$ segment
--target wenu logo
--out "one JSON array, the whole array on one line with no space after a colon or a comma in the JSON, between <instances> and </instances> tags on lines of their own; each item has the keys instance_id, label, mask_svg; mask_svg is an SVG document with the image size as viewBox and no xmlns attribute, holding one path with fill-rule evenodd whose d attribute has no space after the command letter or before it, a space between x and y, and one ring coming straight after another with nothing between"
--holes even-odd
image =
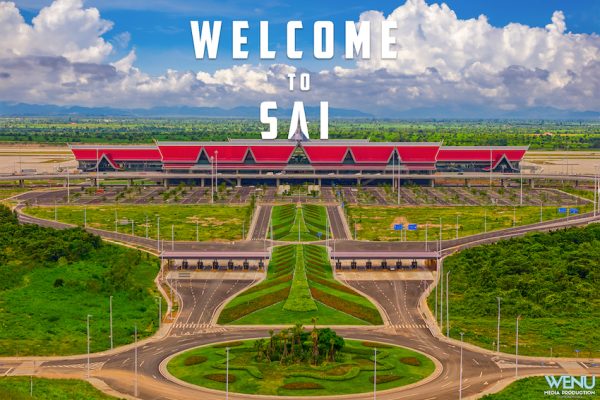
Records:
<instances>
[{"instance_id":1,"label":"wenu logo","mask_svg":"<svg viewBox=\"0 0 600 400\"><path fill-rule=\"evenodd\" d=\"M576 377L567 375L563 375L558 377L554 376L544 376L547 382L551 389L574 389L576 385L579 389L585 389L590 390L595 388L595 376L584 376Z\"/></svg>"}]
</instances>

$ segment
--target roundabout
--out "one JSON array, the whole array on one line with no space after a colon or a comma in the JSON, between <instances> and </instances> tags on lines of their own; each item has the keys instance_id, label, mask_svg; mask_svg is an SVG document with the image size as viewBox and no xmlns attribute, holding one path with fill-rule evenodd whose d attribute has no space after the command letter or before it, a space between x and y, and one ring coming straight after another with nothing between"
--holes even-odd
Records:
<instances>
[{"instance_id":1,"label":"roundabout","mask_svg":"<svg viewBox=\"0 0 600 400\"><path fill-rule=\"evenodd\" d=\"M166 377L174 381L181 381L216 390L258 395L303 396L343 395L373 391L375 378L378 392L416 383L433 374L436 363L421 353L387 344L341 338L328 328L305 331L299 325L273 336L254 340L227 342L200 347L173 355L166 360ZM317 350L316 358L313 352L315 342Z\"/></svg>"}]
</instances>

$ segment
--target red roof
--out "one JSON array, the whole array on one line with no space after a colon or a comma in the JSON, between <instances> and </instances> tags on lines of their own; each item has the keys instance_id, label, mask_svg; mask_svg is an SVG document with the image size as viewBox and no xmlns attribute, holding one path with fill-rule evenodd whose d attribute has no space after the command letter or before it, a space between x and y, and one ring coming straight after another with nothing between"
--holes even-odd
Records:
<instances>
[{"instance_id":1,"label":"red roof","mask_svg":"<svg viewBox=\"0 0 600 400\"><path fill-rule=\"evenodd\" d=\"M390 159L394 146L351 146L350 148L354 157L355 161L358 163L367 163L371 162L380 163L387 163Z\"/></svg>"},{"instance_id":2,"label":"red roof","mask_svg":"<svg viewBox=\"0 0 600 400\"><path fill-rule=\"evenodd\" d=\"M137 148L133 147L129 148L84 148L71 148L76 160L91 160L95 161L100 159L103 155L107 155L110 160L121 161L131 160L140 161L160 161L161 159L160 153L158 149L148 148Z\"/></svg>"},{"instance_id":3,"label":"red roof","mask_svg":"<svg viewBox=\"0 0 600 400\"><path fill-rule=\"evenodd\" d=\"M402 146L397 146L396 148L399 154L401 162L415 162L434 163L440 147L436 145L428 146L416 146L404 145Z\"/></svg>"},{"instance_id":4,"label":"red roof","mask_svg":"<svg viewBox=\"0 0 600 400\"><path fill-rule=\"evenodd\" d=\"M291 155L295 148L295 145L290 145L288 146L251 146L250 148L252 153L254 157L257 162L280 162L287 163Z\"/></svg>"},{"instance_id":5,"label":"red roof","mask_svg":"<svg viewBox=\"0 0 600 400\"><path fill-rule=\"evenodd\" d=\"M483 147L479 148L464 148L458 147L454 148L448 147L441 147L437 159L439 161L467 161L480 162L485 161L489 162L491 158L494 164L501 159L504 154L509 161L520 161L524 156L526 152L526 149L494 148L491 149Z\"/></svg>"},{"instance_id":6,"label":"red roof","mask_svg":"<svg viewBox=\"0 0 600 400\"><path fill-rule=\"evenodd\" d=\"M196 162L200 153L202 146L196 145L158 145L159 150L162 155L162 159L164 163L175 162Z\"/></svg>"},{"instance_id":7,"label":"red roof","mask_svg":"<svg viewBox=\"0 0 600 400\"><path fill-rule=\"evenodd\" d=\"M214 146L205 146L204 148L208 157L216 157L217 163L221 163L234 162L241 163L244 159L249 146L221 146L218 145Z\"/></svg>"},{"instance_id":8,"label":"red roof","mask_svg":"<svg viewBox=\"0 0 600 400\"><path fill-rule=\"evenodd\" d=\"M348 149L348 146L317 146L303 145L304 150L311 163L342 163Z\"/></svg>"}]
</instances>

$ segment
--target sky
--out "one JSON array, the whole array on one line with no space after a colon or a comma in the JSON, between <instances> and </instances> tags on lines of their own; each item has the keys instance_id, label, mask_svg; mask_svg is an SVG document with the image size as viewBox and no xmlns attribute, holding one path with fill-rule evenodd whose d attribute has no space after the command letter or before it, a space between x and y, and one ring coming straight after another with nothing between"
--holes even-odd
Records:
<instances>
[{"instance_id":1,"label":"sky","mask_svg":"<svg viewBox=\"0 0 600 400\"><path fill-rule=\"evenodd\" d=\"M368 1L303 1L298 4L281 0L250 1L114 0L18 0L13 2L0 2L0 101L64 105L138 107L182 105L223 107L258 106L263 101L274 100L286 107L298 99L315 106L320 101L329 101L331 107L348 108L388 116L400 111L424 108L447 110L466 107L506 110L541 107L581 111L600 111L600 2L596 0L561 1L555 0L505 0L501 2L449 0L444 3L424 0ZM369 60L344 60L344 20L370 21L373 26L384 20L397 20L398 58L389 61L375 55ZM215 60L195 60L189 24L190 20L223 20L219 57ZM332 20L335 28L335 56L330 60L317 60L312 57L312 25L315 20ZM233 60L231 56L231 20L249 20L248 60ZM303 60L289 60L285 55L285 27L288 20L302 20L305 28L298 36L298 47L305 52ZM260 60L258 56L258 25L260 20L270 21L270 46L279 52L276 60ZM286 75L290 72L310 72L312 85L309 92L289 92ZM371 39L374 50L380 41L374 28Z\"/></svg>"}]
</instances>

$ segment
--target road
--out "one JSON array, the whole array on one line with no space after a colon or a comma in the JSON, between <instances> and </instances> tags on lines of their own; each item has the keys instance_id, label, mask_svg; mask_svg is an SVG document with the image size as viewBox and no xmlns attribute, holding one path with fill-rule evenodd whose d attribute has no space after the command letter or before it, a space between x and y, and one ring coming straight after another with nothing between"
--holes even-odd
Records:
<instances>
[{"instance_id":1,"label":"road","mask_svg":"<svg viewBox=\"0 0 600 400\"><path fill-rule=\"evenodd\" d=\"M213 279L195 278L195 273L179 272L171 277L180 299L181 309L167 336L148 339L138 347L138 397L145 399L222 399L222 394L198 387L188 387L170 380L162 365L167 358L175 353L201 345L216 342L268 336L269 327L214 326L214 316L224 301L252 283L256 279L250 274L247 279L225 279L215 274ZM386 314L391 325L380 327L337 328L340 334L348 338L381 341L411 348L428 355L439 362L439 374L414 386L377 394L378 399L453 399L457 398L460 363L460 345L441 337L421 307L425 291L431 288L432 280L396 280L376 281L363 279L348 282L353 287L368 294ZM503 379L514 376L514 357L504 354L500 356L466 344L463 350L463 396L476 395ZM133 395L136 381L133 373L134 348L130 345L111 351L91 356L91 374L122 394ZM506 237L518 236L531 231L554 229L571 225L586 224L599 219L589 215L582 215L568 220L564 219L446 241L442 245L445 253ZM43 376L65 376L85 378L87 363L84 355L72 357L38 358L35 374ZM520 375L547 374L563 374L569 372L550 358L520 359ZM263 240L232 243L175 242L176 249L217 249L224 251L246 249L263 250ZM336 245L352 250L360 249L374 252L409 247L423 247L424 243L373 243L340 239ZM122 234L100 231L101 236L153 248L157 241ZM0 359L0 367L10 375L27 370L30 360L22 359ZM65 224L37 219L19 214L21 222L64 228ZM246 399L250 396L230 393L231 400ZM372 394L352 395L352 399L372 398ZM600 368L588 368L587 373L599 373ZM343 398L343 396L321 398Z\"/></svg>"},{"instance_id":2,"label":"road","mask_svg":"<svg viewBox=\"0 0 600 400\"><path fill-rule=\"evenodd\" d=\"M349 239L347 232L348 230L345 218L341 215L338 206L329 205L327 208L327 212L329 219L330 228L332 233L333 239L340 240L344 240Z\"/></svg>"},{"instance_id":3,"label":"road","mask_svg":"<svg viewBox=\"0 0 600 400\"><path fill-rule=\"evenodd\" d=\"M266 239L269 234L267 231L269 227L269 224L271 216L272 206L267 204L258 206L258 214L256 218L256 223L254 229L251 233L250 239L255 240L262 240Z\"/></svg>"}]
</instances>

